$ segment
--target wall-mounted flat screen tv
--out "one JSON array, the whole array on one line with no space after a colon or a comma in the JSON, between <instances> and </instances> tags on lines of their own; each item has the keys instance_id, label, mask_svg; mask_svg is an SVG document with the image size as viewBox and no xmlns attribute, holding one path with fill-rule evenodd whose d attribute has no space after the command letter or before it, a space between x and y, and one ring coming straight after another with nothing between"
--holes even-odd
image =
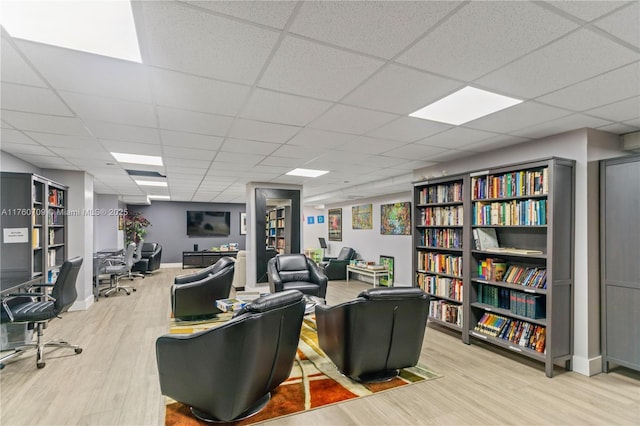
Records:
<instances>
[{"instance_id":1,"label":"wall-mounted flat screen tv","mask_svg":"<svg viewBox=\"0 0 640 426\"><path fill-rule=\"evenodd\" d=\"M200 237L225 236L230 235L231 224L230 221L230 212L212 211L187 211L187 236Z\"/></svg>"}]
</instances>

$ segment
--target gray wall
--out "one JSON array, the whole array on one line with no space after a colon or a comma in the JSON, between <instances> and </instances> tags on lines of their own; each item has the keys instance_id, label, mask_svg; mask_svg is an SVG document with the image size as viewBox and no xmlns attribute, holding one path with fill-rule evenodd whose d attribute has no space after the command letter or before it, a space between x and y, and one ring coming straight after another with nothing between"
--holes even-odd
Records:
<instances>
[{"instance_id":1,"label":"gray wall","mask_svg":"<svg viewBox=\"0 0 640 426\"><path fill-rule=\"evenodd\" d=\"M182 263L182 251L192 251L194 244L198 244L199 251L223 244L238 243L240 249L245 250L245 235L240 235L240 212L245 212L245 204L198 203L162 201L153 201L150 206L138 205L127 205L129 212L139 212L152 223L148 228L145 237L146 242L158 242L163 246L162 257L162 263ZM187 215L187 210L216 211L229 211L231 215L231 232L229 236L223 237L190 237L186 235Z\"/></svg>"}]
</instances>

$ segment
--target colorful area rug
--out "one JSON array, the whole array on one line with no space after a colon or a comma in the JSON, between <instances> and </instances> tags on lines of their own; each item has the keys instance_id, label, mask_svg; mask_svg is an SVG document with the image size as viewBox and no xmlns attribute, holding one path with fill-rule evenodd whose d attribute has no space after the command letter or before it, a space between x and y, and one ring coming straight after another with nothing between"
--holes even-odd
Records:
<instances>
[{"instance_id":1,"label":"colorful area rug","mask_svg":"<svg viewBox=\"0 0 640 426\"><path fill-rule=\"evenodd\" d=\"M399 377L387 382L368 384L361 384L341 374L319 346L315 322L314 318L309 316L303 322L297 355L289 378L271 393L271 399L262 411L253 416L238 422L227 423L233 425L247 425L324 406L423 381L443 377L421 365L401 370ZM167 398L165 426L188 426L209 424L195 418L191 413L188 406ZM219 318L212 321L172 322L169 333L190 333L204 330L220 324L230 318Z\"/></svg>"}]
</instances>

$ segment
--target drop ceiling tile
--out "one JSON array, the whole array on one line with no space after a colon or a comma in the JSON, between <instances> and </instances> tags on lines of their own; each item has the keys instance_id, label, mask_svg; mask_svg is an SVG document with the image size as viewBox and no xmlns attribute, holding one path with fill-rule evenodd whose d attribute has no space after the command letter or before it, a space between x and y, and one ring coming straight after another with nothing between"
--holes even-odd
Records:
<instances>
[{"instance_id":1,"label":"drop ceiling tile","mask_svg":"<svg viewBox=\"0 0 640 426\"><path fill-rule=\"evenodd\" d=\"M610 0L606 1L565 1L547 1L547 3L568 13L580 19L588 22L607 14L629 2L621 1L614 1Z\"/></svg>"},{"instance_id":2,"label":"drop ceiling tile","mask_svg":"<svg viewBox=\"0 0 640 426\"><path fill-rule=\"evenodd\" d=\"M353 160L356 164L367 167L369 167L371 172L375 171L378 167L391 167L399 165L406 162L406 160L400 158L392 157L384 155L372 155L362 154Z\"/></svg>"},{"instance_id":3,"label":"drop ceiling tile","mask_svg":"<svg viewBox=\"0 0 640 426\"><path fill-rule=\"evenodd\" d=\"M14 155L21 159L38 167L43 168L65 169L68 170L77 170L77 167L74 166L66 160L62 158L56 156L50 155L39 155L18 153Z\"/></svg>"},{"instance_id":4,"label":"drop ceiling tile","mask_svg":"<svg viewBox=\"0 0 640 426\"><path fill-rule=\"evenodd\" d=\"M550 106L540 104L536 102L525 102L478 119L465 124L465 127L481 130L490 131L497 133L507 133L524 128L529 127L565 116L570 115L572 112Z\"/></svg>"},{"instance_id":5,"label":"drop ceiling tile","mask_svg":"<svg viewBox=\"0 0 640 426\"><path fill-rule=\"evenodd\" d=\"M634 132L640 130L640 125L638 126L629 125L622 123L616 123L609 125L600 127L597 129L620 135L627 133Z\"/></svg>"},{"instance_id":6,"label":"drop ceiling tile","mask_svg":"<svg viewBox=\"0 0 640 426\"><path fill-rule=\"evenodd\" d=\"M375 154L379 154L395 148L401 147L407 144L404 142L376 138L365 136L361 136L343 144L335 148L339 151L345 151L357 153Z\"/></svg>"},{"instance_id":7,"label":"drop ceiling tile","mask_svg":"<svg viewBox=\"0 0 640 426\"><path fill-rule=\"evenodd\" d=\"M399 148L395 148L383 153L386 156L394 158L413 160L419 160L430 161L433 156L445 151L443 148L427 146L428 145L414 144L408 144Z\"/></svg>"},{"instance_id":8,"label":"drop ceiling tile","mask_svg":"<svg viewBox=\"0 0 640 426\"><path fill-rule=\"evenodd\" d=\"M225 136L234 121L232 117L194 112L171 108L161 107L156 107L159 119L159 127L163 129L197 133L206 135Z\"/></svg>"},{"instance_id":9,"label":"drop ceiling tile","mask_svg":"<svg viewBox=\"0 0 640 426\"><path fill-rule=\"evenodd\" d=\"M257 164L266 157L264 155L244 153L243 154L224 152L219 152L216 158L216 162L222 162L243 164L252 165ZM213 166L215 169L215 162Z\"/></svg>"},{"instance_id":10,"label":"drop ceiling tile","mask_svg":"<svg viewBox=\"0 0 640 426\"><path fill-rule=\"evenodd\" d=\"M390 139L405 142L410 142L427 137L431 135L439 133L451 128L451 125L423 119L411 117L400 117L400 118L375 130L368 133L368 136L384 139Z\"/></svg>"},{"instance_id":11,"label":"drop ceiling tile","mask_svg":"<svg viewBox=\"0 0 640 426\"><path fill-rule=\"evenodd\" d=\"M152 99L148 78L148 69L142 64L50 45L22 40L17 40L16 44L50 84L57 90L63 90L80 93L150 103Z\"/></svg>"},{"instance_id":12,"label":"drop ceiling tile","mask_svg":"<svg viewBox=\"0 0 640 426\"><path fill-rule=\"evenodd\" d=\"M258 84L261 87L321 99L337 101L349 92L381 66L383 62L353 53L348 52L289 36L284 39L264 73Z\"/></svg>"},{"instance_id":13,"label":"drop ceiling tile","mask_svg":"<svg viewBox=\"0 0 640 426\"><path fill-rule=\"evenodd\" d=\"M265 158L260 162L260 165L267 166L276 166L289 167L288 171L298 167L310 168L301 160L300 164L288 157L280 157L271 155Z\"/></svg>"},{"instance_id":14,"label":"drop ceiling tile","mask_svg":"<svg viewBox=\"0 0 640 426\"><path fill-rule=\"evenodd\" d=\"M113 162L114 160L110 153L103 150L97 151L96 149L86 148L71 148L57 147L52 149L52 151L62 158L69 159L73 158L78 159L86 159L101 160L104 162Z\"/></svg>"},{"instance_id":15,"label":"drop ceiling tile","mask_svg":"<svg viewBox=\"0 0 640 426\"><path fill-rule=\"evenodd\" d=\"M250 84L254 82L268 57L278 38L278 32L269 30L195 10L189 7L173 2L140 2L143 13L142 55L144 62L154 66L237 82Z\"/></svg>"},{"instance_id":16,"label":"drop ceiling tile","mask_svg":"<svg viewBox=\"0 0 640 426\"><path fill-rule=\"evenodd\" d=\"M166 167L167 171L166 173L167 177L171 177L175 174L182 175L193 175L202 177L206 171L206 167L202 168L197 168L185 166L181 166L167 165ZM174 160L178 163L183 163L189 160ZM169 160L168 158L164 161Z\"/></svg>"},{"instance_id":17,"label":"drop ceiling tile","mask_svg":"<svg viewBox=\"0 0 640 426\"><path fill-rule=\"evenodd\" d=\"M268 122L300 126L304 126L327 110L332 104L328 102L275 92L257 88L252 94L247 104L244 108L240 116L245 118Z\"/></svg>"},{"instance_id":18,"label":"drop ceiling tile","mask_svg":"<svg viewBox=\"0 0 640 426\"><path fill-rule=\"evenodd\" d=\"M640 61L617 69L548 94L537 99L537 101L555 106L572 110L578 112L609 104L627 98L631 96L640 94Z\"/></svg>"},{"instance_id":19,"label":"drop ceiling tile","mask_svg":"<svg viewBox=\"0 0 640 426\"><path fill-rule=\"evenodd\" d=\"M640 49L640 2L634 1L627 6L614 13L595 22L595 26Z\"/></svg>"},{"instance_id":20,"label":"drop ceiling tile","mask_svg":"<svg viewBox=\"0 0 640 426\"><path fill-rule=\"evenodd\" d=\"M477 142L472 142L459 148L463 149L467 151L483 152L505 147L521 143L530 141L530 139L518 137L510 135L500 135Z\"/></svg>"},{"instance_id":21,"label":"drop ceiling tile","mask_svg":"<svg viewBox=\"0 0 640 426\"><path fill-rule=\"evenodd\" d=\"M306 160L310 160L326 152L325 148L319 147L303 147L285 144L280 146L273 154L275 156L295 159Z\"/></svg>"},{"instance_id":22,"label":"drop ceiling tile","mask_svg":"<svg viewBox=\"0 0 640 426\"><path fill-rule=\"evenodd\" d=\"M3 36L1 40L0 51L0 75L2 82L6 82L32 86L47 87L46 83L36 74L33 69L13 47L7 39Z\"/></svg>"},{"instance_id":23,"label":"drop ceiling tile","mask_svg":"<svg viewBox=\"0 0 640 426\"><path fill-rule=\"evenodd\" d=\"M2 144L7 143L17 143L29 145L37 145L38 143L26 133L21 132L17 130L3 127L0 131L0 140Z\"/></svg>"},{"instance_id":24,"label":"drop ceiling tile","mask_svg":"<svg viewBox=\"0 0 640 426\"><path fill-rule=\"evenodd\" d=\"M456 127L446 131L423 139L415 143L451 149L455 149L460 148L472 142L486 139L497 136L495 133L461 127Z\"/></svg>"},{"instance_id":25,"label":"drop ceiling tile","mask_svg":"<svg viewBox=\"0 0 640 426\"><path fill-rule=\"evenodd\" d=\"M166 130L161 130L160 133L162 140L164 146L175 146L189 148L196 148L210 150L216 150L222 146L223 138L215 136L203 135L199 134Z\"/></svg>"},{"instance_id":26,"label":"drop ceiling tile","mask_svg":"<svg viewBox=\"0 0 640 426\"><path fill-rule=\"evenodd\" d=\"M289 18L296 4L294 1L279 1L275 2L255 1L186 1L185 3L191 4L200 7L219 13L268 26L280 29L283 29Z\"/></svg>"},{"instance_id":27,"label":"drop ceiling tile","mask_svg":"<svg viewBox=\"0 0 640 426\"><path fill-rule=\"evenodd\" d=\"M245 101L249 92L249 86L213 80L208 78L201 77L155 68L152 73L155 97L157 105L179 108L187 110L224 115L234 116Z\"/></svg>"},{"instance_id":28,"label":"drop ceiling tile","mask_svg":"<svg viewBox=\"0 0 640 426\"><path fill-rule=\"evenodd\" d=\"M630 63L638 59L637 53L590 31L582 29L575 32L502 68L479 79L477 83L487 88L498 88L504 93L510 93L514 96L527 98L536 97L567 86L581 80L586 79ZM590 46L586 50L583 46Z\"/></svg>"},{"instance_id":29,"label":"drop ceiling tile","mask_svg":"<svg viewBox=\"0 0 640 426\"><path fill-rule=\"evenodd\" d=\"M93 135L100 139L106 139L149 144L159 144L160 140L157 128L135 126L104 122L92 120L86 120L85 123Z\"/></svg>"},{"instance_id":30,"label":"drop ceiling tile","mask_svg":"<svg viewBox=\"0 0 640 426\"><path fill-rule=\"evenodd\" d=\"M389 59L405 48L457 6L459 2L304 2L290 29L291 32L336 45Z\"/></svg>"},{"instance_id":31,"label":"drop ceiling tile","mask_svg":"<svg viewBox=\"0 0 640 426\"><path fill-rule=\"evenodd\" d=\"M3 152L9 153L13 155L23 154L40 155L44 156L49 155L53 155L52 151L45 147L41 145L25 144L20 143L6 142L3 139L1 147Z\"/></svg>"},{"instance_id":32,"label":"drop ceiling tile","mask_svg":"<svg viewBox=\"0 0 640 426\"><path fill-rule=\"evenodd\" d=\"M576 129L588 127L596 128L611 124L609 121L587 116L582 114L574 114L554 120L538 125L512 132L513 135L528 138L538 139Z\"/></svg>"},{"instance_id":33,"label":"drop ceiling tile","mask_svg":"<svg viewBox=\"0 0 640 426\"><path fill-rule=\"evenodd\" d=\"M56 147L77 148L103 150L103 149L95 138L67 135L63 135L47 133L33 132L24 132L32 139L46 146Z\"/></svg>"},{"instance_id":34,"label":"drop ceiling tile","mask_svg":"<svg viewBox=\"0 0 640 426\"><path fill-rule=\"evenodd\" d=\"M177 158L168 156L162 160L165 164L167 169L167 176L170 176L173 171L180 172L182 173L182 168L191 167L189 168L197 169L196 172L201 175L211 164L211 160L199 160L195 159Z\"/></svg>"},{"instance_id":35,"label":"drop ceiling tile","mask_svg":"<svg viewBox=\"0 0 640 426\"><path fill-rule=\"evenodd\" d=\"M310 127L326 130L360 135L371 131L397 118L397 115L343 105L336 105L322 116L311 123Z\"/></svg>"},{"instance_id":36,"label":"drop ceiling tile","mask_svg":"<svg viewBox=\"0 0 640 426\"><path fill-rule=\"evenodd\" d=\"M78 116L85 119L141 126L144 127L152 127L156 126L156 121L154 111L151 104L84 95L60 90L60 94Z\"/></svg>"},{"instance_id":37,"label":"drop ceiling tile","mask_svg":"<svg viewBox=\"0 0 640 426\"><path fill-rule=\"evenodd\" d=\"M2 82L1 87L1 94L2 92L1 103L2 109L17 111L70 117L74 115L53 91L45 88L21 85Z\"/></svg>"},{"instance_id":38,"label":"drop ceiling tile","mask_svg":"<svg viewBox=\"0 0 640 426\"><path fill-rule=\"evenodd\" d=\"M163 157L170 158L188 159L201 160L212 161L216 155L217 150L194 149L181 147L165 146L162 151L163 153Z\"/></svg>"},{"instance_id":39,"label":"drop ceiling tile","mask_svg":"<svg viewBox=\"0 0 640 426\"><path fill-rule=\"evenodd\" d=\"M228 163L220 161L214 161L209 171L209 172L218 171L251 171L255 170L257 166L253 164L249 163L244 164L238 163Z\"/></svg>"},{"instance_id":40,"label":"drop ceiling tile","mask_svg":"<svg viewBox=\"0 0 640 426\"><path fill-rule=\"evenodd\" d=\"M445 162L457 159L471 156L476 153L472 151L456 150L452 149L448 149L440 153L434 154L431 159L438 162Z\"/></svg>"},{"instance_id":41,"label":"drop ceiling tile","mask_svg":"<svg viewBox=\"0 0 640 426\"><path fill-rule=\"evenodd\" d=\"M263 122L259 121L242 119L237 119L228 136L238 139L245 139L269 142L284 143L300 130L300 128L293 126Z\"/></svg>"},{"instance_id":42,"label":"drop ceiling tile","mask_svg":"<svg viewBox=\"0 0 640 426\"><path fill-rule=\"evenodd\" d=\"M635 96L625 100L617 102L604 106L585 111L585 114L594 116L611 121L623 121L635 118L640 117L640 97Z\"/></svg>"},{"instance_id":43,"label":"drop ceiling tile","mask_svg":"<svg viewBox=\"0 0 640 426\"><path fill-rule=\"evenodd\" d=\"M80 119L76 118L48 115L28 113L13 111L1 110L3 120L19 130L55 133L82 136L91 136Z\"/></svg>"},{"instance_id":44,"label":"drop ceiling tile","mask_svg":"<svg viewBox=\"0 0 640 426\"><path fill-rule=\"evenodd\" d=\"M576 24L529 2L469 2L468 4L398 58L398 62L466 81L471 81L491 71L495 70L521 56L536 49L576 28Z\"/></svg>"},{"instance_id":45,"label":"drop ceiling tile","mask_svg":"<svg viewBox=\"0 0 640 426\"><path fill-rule=\"evenodd\" d=\"M251 153L268 155L274 152L282 144L276 143L271 143L249 140L241 139L227 138L221 148L221 151L239 153Z\"/></svg>"},{"instance_id":46,"label":"drop ceiling tile","mask_svg":"<svg viewBox=\"0 0 640 426\"><path fill-rule=\"evenodd\" d=\"M421 71L394 64L388 64L367 81L344 98L343 103L389 112L406 115L447 95L461 87L461 82L440 77Z\"/></svg>"},{"instance_id":47,"label":"drop ceiling tile","mask_svg":"<svg viewBox=\"0 0 640 426\"><path fill-rule=\"evenodd\" d=\"M630 120L626 120L622 123L625 124L635 127L636 131L640 129L640 117L636 117L636 118Z\"/></svg>"},{"instance_id":48,"label":"drop ceiling tile","mask_svg":"<svg viewBox=\"0 0 640 426\"><path fill-rule=\"evenodd\" d=\"M132 154L162 156L162 148L160 145L144 144L110 140L102 140L100 141L106 151L111 152L127 153ZM137 167L127 167L129 168L139 169Z\"/></svg>"},{"instance_id":49,"label":"drop ceiling tile","mask_svg":"<svg viewBox=\"0 0 640 426\"><path fill-rule=\"evenodd\" d=\"M302 146L307 146L311 147L316 146L320 146L326 149L335 148L353 139L355 135L328 131L306 127L296 134L292 139L287 142L287 144Z\"/></svg>"}]
</instances>

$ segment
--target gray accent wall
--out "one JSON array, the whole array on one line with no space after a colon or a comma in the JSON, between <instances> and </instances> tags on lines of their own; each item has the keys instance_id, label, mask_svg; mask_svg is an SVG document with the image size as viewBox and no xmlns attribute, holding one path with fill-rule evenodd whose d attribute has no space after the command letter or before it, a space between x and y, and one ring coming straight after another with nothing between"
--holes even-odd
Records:
<instances>
[{"instance_id":1,"label":"gray accent wall","mask_svg":"<svg viewBox=\"0 0 640 426\"><path fill-rule=\"evenodd\" d=\"M198 244L198 249L203 250L229 243L238 243L240 249L244 251L246 235L240 235L240 213L245 212L246 204L199 203L163 201L152 201L152 205L127 205L128 212L139 212L152 223L148 228L145 237L145 242L156 242L161 244L163 248L162 255L162 263L182 263L182 251L193 251L194 244ZM187 237L187 210L216 211L229 211L231 215L231 231L229 236L219 237Z\"/></svg>"}]
</instances>

